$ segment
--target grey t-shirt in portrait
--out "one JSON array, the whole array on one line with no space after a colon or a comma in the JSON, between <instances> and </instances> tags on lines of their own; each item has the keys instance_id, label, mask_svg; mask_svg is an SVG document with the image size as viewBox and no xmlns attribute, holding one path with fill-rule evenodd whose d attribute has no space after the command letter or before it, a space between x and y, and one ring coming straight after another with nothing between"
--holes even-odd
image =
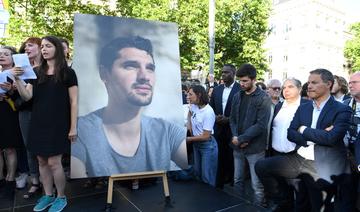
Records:
<instances>
[{"instance_id":1,"label":"grey t-shirt in portrait","mask_svg":"<svg viewBox=\"0 0 360 212\"><path fill-rule=\"evenodd\" d=\"M141 117L141 136L139 146L134 156L130 157L121 155L114 151L107 139L103 129L103 123L101 117L102 109L79 118L78 123L78 140L72 145L71 154L75 157L84 162L88 177L109 176L113 174L129 173L138 172L160 170L170 170L170 163L171 157L177 150L186 137L186 128L171 123L159 118L155 118L144 116Z\"/></svg>"}]
</instances>

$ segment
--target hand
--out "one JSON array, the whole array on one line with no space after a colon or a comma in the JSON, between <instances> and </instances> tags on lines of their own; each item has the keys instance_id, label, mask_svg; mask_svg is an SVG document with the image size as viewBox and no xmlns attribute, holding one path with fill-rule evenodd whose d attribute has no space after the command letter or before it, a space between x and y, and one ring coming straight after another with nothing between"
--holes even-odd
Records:
<instances>
[{"instance_id":1,"label":"hand","mask_svg":"<svg viewBox=\"0 0 360 212\"><path fill-rule=\"evenodd\" d=\"M186 137L186 141L188 144L192 143L191 137Z\"/></svg>"},{"instance_id":2,"label":"hand","mask_svg":"<svg viewBox=\"0 0 360 212\"><path fill-rule=\"evenodd\" d=\"M11 73L15 78L15 79L24 74L24 70L20 67L15 67L11 69Z\"/></svg>"},{"instance_id":3,"label":"hand","mask_svg":"<svg viewBox=\"0 0 360 212\"><path fill-rule=\"evenodd\" d=\"M74 143L76 141L77 137L77 130L75 129L70 129L70 131L68 135L68 139L72 142L70 143Z\"/></svg>"},{"instance_id":4,"label":"hand","mask_svg":"<svg viewBox=\"0 0 360 212\"><path fill-rule=\"evenodd\" d=\"M222 115L218 115L217 117L216 115L216 122L221 125L225 125L225 124L229 123L229 118Z\"/></svg>"},{"instance_id":5,"label":"hand","mask_svg":"<svg viewBox=\"0 0 360 212\"><path fill-rule=\"evenodd\" d=\"M238 139L237 141L237 136L233 136L232 140L232 144L236 146L240 145L239 144Z\"/></svg>"},{"instance_id":6,"label":"hand","mask_svg":"<svg viewBox=\"0 0 360 212\"><path fill-rule=\"evenodd\" d=\"M249 143L242 143L241 145L240 143L240 148L244 148L249 145L247 144Z\"/></svg>"},{"instance_id":7,"label":"hand","mask_svg":"<svg viewBox=\"0 0 360 212\"><path fill-rule=\"evenodd\" d=\"M326 128L325 127L325 131L330 131L334 128L332 124L331 126L330 126Z\"/></svg>"},{"instance_id":8,"label":"hand","mask_svg":"<svg viewBox=\"0 0 360 212\"><path fill-rule=\"evenodd\" d=\"M11 89L12 87L11 83L7 82L2 82L4 83L0 83L0 88L1 88L6 91L12 90Z\"/></svg>"}]
</instances>

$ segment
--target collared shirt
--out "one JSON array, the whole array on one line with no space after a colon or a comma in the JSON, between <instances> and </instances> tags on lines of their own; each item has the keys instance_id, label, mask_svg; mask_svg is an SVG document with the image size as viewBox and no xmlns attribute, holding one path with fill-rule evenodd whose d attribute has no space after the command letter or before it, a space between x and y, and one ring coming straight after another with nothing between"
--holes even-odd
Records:
<instances>
[{"instance_id":1,"label":"collared shirt","mask_svg":"<svg viewBox=\"0 0 360 212\"><path fill-rule=\"evenodd\" d=\"M227 104L228 98L235 82L235 81L228 87L226 87L224 83L224 88L222 96L222 110L223 114L225 113L225 109Z\"/></svg>"},{"instance_id":2,"label":"collared shirt","mask_svg":"<svg viewBox=\"0 0 360 212\"><path fill-rule=\"evenodd\" d=\"M342 103L344 99L345 95L344 93L340 98L336 98L335 94L334 96L333 96L335 100Z\"/></svg>"},{"instance_id":3,"label":"collared shirt","mask_svg":"<svg viewBox=\"0 0 360 212\"><path fill-rule=\"evenodd\" d=\"M311 128L316 129L317 122L321 112L325 105L327 103L331 96L329 96L326 100L321 103L319 107L316 104L314 100L313 103L313 108L312 119ZM314 147L315 143L311 141L307 141L308 147L300 147L297 152L300 155L304 158L310 160L314 160ZM306 128L306 127L302 129L300 129L300 133L302 134Z\"/></svg>"},{"instance_id":4,"label":"collared shirt","mask_svg":"<svg viewBox=\"0 0 360 212\"><path fill-rule=\"evenodd\" d=\"M296 145L295 143L291 142L287 139L287 129L288 129L296 111L300 104L301 98L299 97L297 101L291 104L289 104L285 99L281 108L277 114L273 121L272 130L272 147L278 152L287 153L292 151L295 149Z\"/></svg>"}]
</instances>

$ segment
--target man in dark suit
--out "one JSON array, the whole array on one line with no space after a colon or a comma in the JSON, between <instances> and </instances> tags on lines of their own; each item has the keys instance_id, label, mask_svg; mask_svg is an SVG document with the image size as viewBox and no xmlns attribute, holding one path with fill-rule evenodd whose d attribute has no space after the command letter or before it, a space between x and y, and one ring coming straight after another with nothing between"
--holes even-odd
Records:
<instances>
[{"instance_id":1,"label":"man in dark suit","mask_svg":"<svg viewBox=\"0 0 360 212\"><path fill-rule=\"evenodd\" d=\"M308 95L314 102L301 105L297 110L288 130L288 139L298 145L297 153L289 158L289 165L294 169L288 172L294 175L302 175L302 178L308 190L312 209L314 211L319 211L330 204L331 198L331 194L334 190L334 179L346 172L346 149L343 140L343 138L349 126L351 111L350 107L338 102L331 96L330 92L334 82L334 78L330 71L323 69L317 69L310 72L308 83ZM326 200L323 190L327 192Z\"/></svg>"},{"instance_id":2,"label":"man in dark suit","mask_svg":"<svg viewBox=\"0 0 360 212\"><path fill-rule=\"evenodd\" d=\"M216 120L214 128L214 135L218 143L218 162L217 183L217 187L222 188L225 183L232 182L233 178L233 155L232 150L229 145L231 140L232 136L229 124L229 118L233 96L241 89L239 83L235 82L235 75L236 69L234 65L230 64L225 64L222 69L221 77L224 83L214 88L210 102L210 104L214 111L216 115Z\"/></svg>"}]
</instances>

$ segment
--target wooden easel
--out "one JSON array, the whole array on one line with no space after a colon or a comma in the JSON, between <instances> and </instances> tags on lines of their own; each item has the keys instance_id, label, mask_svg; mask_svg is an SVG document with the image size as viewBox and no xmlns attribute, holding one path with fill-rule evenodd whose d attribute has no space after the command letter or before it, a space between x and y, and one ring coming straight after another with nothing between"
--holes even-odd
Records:
<instances>
[{"instance_id":1,"label":"wooden easel","mask_svg":"<svg viewBox=\"0 0 360 212\"><path fill-rule=\"evenodd\" d=\"M113 189L113 185L114 181L125 180L131 180L149 178L158 177L162 177L163 182L164 192L166 202L170 202L170 197L168 183L166 172L167 171L151 171L147 172L131 173L125 174L121 174L111 175L109 178L108 183L107 204L105 210L107 212L111 211L112 209Z\"/></svg>"}]
</instances>

